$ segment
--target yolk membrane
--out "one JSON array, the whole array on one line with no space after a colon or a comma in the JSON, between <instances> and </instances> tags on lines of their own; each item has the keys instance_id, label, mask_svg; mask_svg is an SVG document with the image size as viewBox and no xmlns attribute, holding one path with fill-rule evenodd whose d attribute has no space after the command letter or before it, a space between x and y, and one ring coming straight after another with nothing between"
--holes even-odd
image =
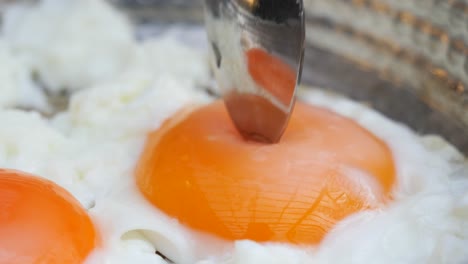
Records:
<instances>
[{"instance_id":1,"label":"yolk membrane","mask_svg":"<svg viewBox=\"0 0 468 264\"><path fill-rule=\"evenodd\" d=\"M37 177L16 171L0 169L0 263L82 263L97 244L98 240L96 231L87 213L67 191L50 181Z\"/></svg>"},{"instance_id":2,"label":"yolk membrane","mask_svg":"<svg viewBox=\"0 0 468 264\"><path fill-rule=\"evenodd\" d=\"M324 109L298 102L291 117L289 125L279 144L267 144L245 141L235 128L222 101L218 101L189 112L178 113L163 124L161 128L149 135L143 152L135 171L137 184L144 196L159 209L188 226L229 240L249 239L256 241L288 242L298 244L314 244L320 242L326 233L340 220L356 212L376 207L390 197L390 192L395 181L395 169L391 151L384 142L351 120Z\"/></svg>"}]
</instances>

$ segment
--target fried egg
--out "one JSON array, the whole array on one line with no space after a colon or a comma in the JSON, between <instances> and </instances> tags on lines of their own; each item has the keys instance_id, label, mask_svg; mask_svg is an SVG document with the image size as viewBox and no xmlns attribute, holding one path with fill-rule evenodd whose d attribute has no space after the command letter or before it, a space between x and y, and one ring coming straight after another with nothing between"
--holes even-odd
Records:
<instances>
[{"instance_id":1,"label":"fried egg","mask_svg":"<svg viewBox=\"0 0 468 264\"><path fill-rule=\"evenodd\" d=\"M0 228L2 235L0 242L0 258L3 263L79 263L84 261L92 250L97 247L98 239L96 230L91 220L86 212L68 192L54 183L34 176L10 170L0 169L0 198L1 202Z\"/></svg>"},{"instance_id":2,"label":"fried egg","mask_svg":"<svg viewBox=\"0 0 468 264\"><path fill-rule=\"evenodd\" d=\"M45 259L58 242L61 252L77 252L75 261L87 263L197 263L458 263L468 260L468 166L466 159L452 146L436 135L418 135L403 125L390 120L367 106L318 88L302 87L297 94L300 98L282 142L277 145L263 145L242 140L230 122L223 104L205 91L204 86L212 82L204 44L185 42L172 30L140 43L132 38L136 34L124 16L102 1L55 1L49 0L27 7L15 5L7 11L1 37L9 48L0 51L0 64L4 56L33 85L23 91L39 102L44 102L41 87L33 82L33 72L37 71L41 82L51 91L68 90L71 94L68 109L47 118L35 111L18 110L24 99L11 96L21 89L16 80L0 73L0 84L6 84L9 89L0 89L0 98L11 98L0 111L0 206L24 212L31 229L9 228L9 236L0 240L0 262L10 261L5 245L14 245L17 261L31 256L31 243L19 243L23 236L31 235L46 249L36 250L35 259ZM24 188L45 186L54 199L36 199L35 192L26 189L16 192L29 197L19 206L5 190L18 190L7 186L18 181L27 183ZM53 236L65 221L84 225L86 232L76 228L67 233L70 244ZM75 210L54 210L60 204ZM47 217L36 221L32 214ZM0 212L0 222L8 219ZM17 228L21 223L8 220Z\"/></svg>"}]
</instances>

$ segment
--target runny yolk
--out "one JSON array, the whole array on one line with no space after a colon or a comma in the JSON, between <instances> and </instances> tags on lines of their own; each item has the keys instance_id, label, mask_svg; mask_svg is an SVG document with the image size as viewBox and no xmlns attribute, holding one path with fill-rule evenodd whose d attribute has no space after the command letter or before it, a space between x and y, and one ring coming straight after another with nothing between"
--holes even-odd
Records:
<instances>
[{"instance_id":1,"label":"runny yolk","mask_svg":"<svg viewBox=\"0 0 468 264\"><path fill-rule=\"evenodd\" d=\"M284 135L278 144L267 144L245 141L235 129L222 102L218 101L184 114L180 113L165 122L160 129L150 134L136 169L137 185L146 198L159 209L190 227L230 240L248 239L258 241L288 242L298 244L312 244L320 242L324 236L338 221L358 211L375 208L390 197L390 192L395 181L395 169L391 152L385 143L351 120L324 109L298 102Z\"/></svg>"},{"instance_id":2,"label":"runny yolk","mask_svg":"<svg viewBox=\"0 0 468 264\"><path fill-rule=\"evenodd\" d=\"M86 212L79 204L66 190L47 180L15 171L0 169L0 263L82 263L95 247L98 239L95 228Z\"/></svg>"}]
</instances>

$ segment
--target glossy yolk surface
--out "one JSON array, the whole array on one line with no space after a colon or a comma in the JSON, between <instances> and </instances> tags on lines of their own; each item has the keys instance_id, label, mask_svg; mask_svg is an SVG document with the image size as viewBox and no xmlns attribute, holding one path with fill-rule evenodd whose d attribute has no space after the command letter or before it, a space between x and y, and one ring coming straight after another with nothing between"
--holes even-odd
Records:
<instances>
[{"instance_id":1,"label":"glossy yolk surface","mask_svg":"<svg viewBox=\"0 0 468 264\"><path fill-rule=\"evenodd\" d=\"M69 193L57 185L47 180L15 171L0 169L0 263L82 263L88 255L95 247L98 239L93 225L87 213Z\"/></svg>"},{"instance_id":2,"label":"glossy yolk surface","mask_svg":"<svg viewBox=\"0 0 468 264\"><path fill-rule=\"evenodd\" d=\"M395 180L395 170L392 155L386 144L352 121L329 111L298 102L284 136L278 144L264 144L245 141L235 129L222 102L219 101L199 108L189 113L179 113L163 124L160 129L150 134L136 170L137 183L142 193L157 207L190 227L232 240L247 239L258 241L277 241L304 244L318 243L336 222L357 211L376 207L388 197Z\"/></svg>"}]
</instances>

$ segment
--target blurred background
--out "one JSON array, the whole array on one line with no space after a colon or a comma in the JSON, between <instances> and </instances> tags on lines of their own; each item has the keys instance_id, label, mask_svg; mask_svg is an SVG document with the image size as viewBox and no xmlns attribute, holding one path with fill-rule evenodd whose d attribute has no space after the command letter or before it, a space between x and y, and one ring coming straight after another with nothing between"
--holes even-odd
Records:
<instances>
[{"instance_id":1,"label":"blurred background","mask_svg":"<svg viewBox=\"0 0 468 264\"><path fill-rule=\"evenodd\" d=\"M468 155L468 0L304 0L306 12L307 40L302 83L325 88L365 103L395 120L402 122L421 134L440 134ZM133 21L141 27L161 30L170 25L179 25L203 28L203 0L109 0L119 8L128 13ZM13 0L0 0L0 6L7 3Z\"/></svg>"}]
</instances>

